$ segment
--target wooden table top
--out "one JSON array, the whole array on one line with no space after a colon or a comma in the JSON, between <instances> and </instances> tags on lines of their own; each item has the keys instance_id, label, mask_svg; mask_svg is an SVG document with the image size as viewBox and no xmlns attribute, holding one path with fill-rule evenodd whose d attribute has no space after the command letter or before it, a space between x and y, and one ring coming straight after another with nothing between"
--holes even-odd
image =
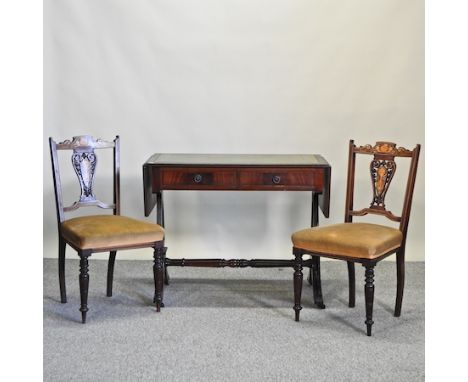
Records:
<instances>
[{"instance_id":1,"label":"wooden table top","mask_svg":"<svg viewBox=\"0 0 468 382\"><path fill-rule=\"evenodd\" d=\"M196 154L174 153L158 153L151 156L145 164L152 165L186 165L199 166L203 165L210 166L316 166L329 166L328 162L319 154Z\"/></svg>"}]
</instances>

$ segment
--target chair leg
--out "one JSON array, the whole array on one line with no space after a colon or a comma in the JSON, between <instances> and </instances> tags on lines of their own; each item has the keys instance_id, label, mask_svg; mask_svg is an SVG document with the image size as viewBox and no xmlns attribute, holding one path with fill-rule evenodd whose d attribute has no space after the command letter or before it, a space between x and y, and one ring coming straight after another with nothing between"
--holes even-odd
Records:
<instances>
[{"instance_id":1,"label":"chair leg","mask_svg":"<svg viewBox=\"0 0 468 382\"><path fill-rule=\"evenodd\" d=\"M164 256L164 283L165 285L169 285L170 279L168 271L168 268L166 266L166 257L167 247L165 247Z\"/></svg>"},{"instance_id":2,"label":"chair leg","mask_svg":"<svg viewBox=\"0 0 468 382\"><path fill-rule=\"evenodd\" d=\"M66 243L63 238L59 235L59 256L58 260L59 280L60 293L61 299L61 303L66 303L67 301L66 291L65 276L65 261Z\"/></svg>"},{"instance_id":3,"label":"chair leg","mask_svg":"<svg viewBox=\"0 0 468 382\"><path fill-rule=\"evenodd\" d=\"M83 252L79 254L80 258L80 271L79 278L80 294L81 304L80 309L82 316L82 324L86 323L86 316L88 309L87 303L88 297L89 282L88 265L88 258L91 253Z\"/></svg>"},{"instance_id":4,"label":"chair leg","mask_svg":"<svg viewBox=\"0 0 468 382\"><path fill-rule=\"evenodd\" d=\"M115 260L117 251L110 251L109 259L108 263L107 282L107 296L110 297L112 296L113 282L113 277Z\"/></svg>"},{"instance_id":5,"label":"chair leg","mask_svg":"<svg viewBox=\"0 0 468 382\"><path fill-rule=\"evenodd\" d=\"M164 261L163 256L164 252L164 248L154 248L154 263L153 268L155 287L155 294L154 301L156 304L156 311L160 312L161 307L164 307L163 300L164 275Z\"/></svg>"},{"instance_id":6,"label":"chair leg","mask_svg":"<svg viewBox=\"0 0 468 382\"><path fill-rule=\"evenodd\" d=\"M324 306L323 300L321 284L320 256L312 256L312 263L313 265L311 269L313 274L312 281L314 300L314 302L319 309L325 309L325 304Z\"/></svg>"},{"instance_id":7,"label":"chair leg","mask_svg":"<svg viewBox=\"0 0 468 382\"><path fill-rule=\"evenodd\" d=\"M347 262L348 269L349 289L349 307L355 307L355 264L352 262Z\"/></svg>"},{"instance_id":8,"label":"chair leg","mask_svg":"<svg viewBox=\"0 0 468 382\"><path fill-rule=\"evenodd\" d=\"M314 265L312 261L311 265L312 264L309 268L309 274L307 278L308 283L313 286L313 273Z\"/></svg>"},{"instance_id":9,"label":"chair leg","mask_svg":"<svg viewBox=\"0 0 468 382\"><path fill-rule=\"evenodd\" d=\"M371 336L372 332L372 326L374 322L372 319L373 317L373 312L374 290L374 265L365 265L365 298L366 316L367 336Z\"/></svg>"},{"instance_id":10,"label":"chair leg","mask_svg":"<svg viewBox=\"0 0 468 382\"><path fill-rule=\"evenodd\" d=\"M164 283L165 285L169 285L170 279L168 272L168 270L165 266L164 275Z\"/></svg>"},{"instance_id":11,"label":"chair leg","mask_svg":"<svg viewBox=\"0 0 468 382\"><path fill-rule=\"evenodd\" d=\"M299 321L300 312L302 308L301 303L301 297L303 280L302 265L302 254L295 254L294 271L293 282L294 280L294 301L295 321Z\"/></svg>"},{"instance_id":12,"label":"chair leg","mask_svg":"<svg viewBox=\"0 0 468 382\"><path fill-rule=\"evenodd\" d=\"M401 313L403 294L404 290L405 276L405 254L404 250L400 249L396 254L397 276L397 291L395 307L394 316L396 317L400 317Z\"/></svg>"}]
</instances>

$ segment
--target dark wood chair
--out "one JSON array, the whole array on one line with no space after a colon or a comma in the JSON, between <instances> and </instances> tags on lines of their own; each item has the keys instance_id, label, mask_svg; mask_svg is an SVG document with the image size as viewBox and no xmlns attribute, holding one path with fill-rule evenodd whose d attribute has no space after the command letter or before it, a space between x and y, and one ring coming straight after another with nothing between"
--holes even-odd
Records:
<instances>
[{"instance_id":1,"label":"dark wood chair","mask_svg":"<svg viewBox=\"0 0 468 382\"><path fill-rule=\"evenodd\" d=\"M84 135L59 143L49 138L55 194L58 226L59 250L59 279L61 302L67 303L65 280L65 252L67 244L77 251L80 258L79 284L80 288L82 323L86 322L89 279L88 270L88 257L97 252L110 252L108 265L107 282L107 296L112 296L113 273L116 254L118 250L152 247L154 251L154 264L153 268L155 284L155 301L158 312L162 304L162 288L165 258L164 235L164 229L156 224L138 220L120 215L120 159L119 140L118 136L111 142ZM113 149L113 204L106 204L96 198L93 192L93 184L97 161L96 149ZM79 200L64 208L57 150L72 150L72 164L79 181L81 192ZM65 213L75 210L81 207L96 207L113 210L113 214L89 215L65 219Z\"/></svg>"},{"instance_id":2,"label":"dark wood chair","mask_svg":"<svg viewBox=\"0 0 468 382\"><path fill-rule=\"evenodd\" d=\"M373 321L374 277L374 268L378 262L390 255L396 253L397 277L397 290L394 316L399 317L401 313L405 272L405 246L420 149L419 143L412 151L398 146L390 142L377 142L374 146L368 145L356 147L352 139L349 144L349 154L347 188L345 208L345 223L326 226L309 228L296 232L292 235L293 253L295 257L294 276L295 320L299 321L303 275L302 270L303 262L302 255L320 256L347 261L349 282L349 307L355 307L355 263L361 263L365 268L365 298L367 335L371 336ZM370 165L370 172L373 191L373 197L370 207L355 211L353 204L354 194L356 154L374 155ZM411 160L401 216L396 216L385 207L385 197L396 170L395 157L410 158ZM398 228L383 225L353 222L353 217L373 214L380 215L400 224Z\"/></svg>"}]
</instances>

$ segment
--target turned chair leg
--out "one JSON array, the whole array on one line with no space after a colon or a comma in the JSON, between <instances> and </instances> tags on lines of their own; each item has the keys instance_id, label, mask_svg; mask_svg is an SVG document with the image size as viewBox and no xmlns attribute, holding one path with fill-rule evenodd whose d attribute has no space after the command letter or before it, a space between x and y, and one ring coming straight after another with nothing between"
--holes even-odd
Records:
<instances>
[{"instance_id":1,"label":"turned chair leg","mask_svg":"<svg viewBox=\"0 0 468 382\"><path fill-rule=\"evenodd\" d=\"M169 285L170 278L169 276L168 269L166 266L166 257L167 247L164 247L163 257L164 275L164 283L165 285Z\"/></svg>"},{"instance_id":2,"label":"turned chair leg","mask_svg":"<svg viewBox=\"0 0 468 382\"><path fill-rule=\"evenodd\" d=\"M348 261L347 263L348 269L349 289L349 307L355 307L355 264L352 262Z\"/></svg>"},{"instance_id":3,"label":"turned chair leg","mask_svg":"<svg viewBox=\"0 0 468 382\"><path fill-rule=\"evenodd\" d=\"M301 303L301 297L303 280L302 265L302 254L295 254L294 271L293 281L294 283L294 301L295 321L299 321L300 312L302 308Z\"/></svg>"},{"instance_id":4,"label":"turned chair leg","mask_svg":"<svg viewBox=\"0 0 468 382\"><path fill-rule=\"evenodd\" d=\"M374 290L374 265L365 265L365 298L366 316L367 336L372 336L372 326L374 322L372 319L373 317L373 312Z\"/></svg>"},{"instance_id":5,"label":"turned chair leg","mask_svg":"<svg viewBox=\"0 0 468 382\"><path fill-rule=\"evenodd\" d=\"M321 277L320 260L320 256L312 256L312 279L314 302L317 307L321 309L325 309L325 304L324 306L323 300L321 284Z\"/></svg>"},{"instance_id":6,"label":"turned chair leg","mask_svg":"<svg viewBox=\"0 0 468 382\"><path fill-rule=\"evenodd\" d=\"M67 301L66 291L65 276L65 261L66 243L62 237L59 237L59 256L58 261L59 279L60 295L61 299L61 303L66 303Z\"/></svg>"},{"instance_id":7,"label":"turned chair leg","mask_svg":"<svg viewBox=\"0 0 468 382\"><path fill-rule=\"evenodd\" d=\"M81 304L80 309L82 316L82 324L86 323L86 317L88 309L87 303L88 297L89 282L88 265L88 258L91 254L84 252L79 254L80 258L80 271L79 278L80 294Z\"/></svg>"},{"instance_id":8,"label":"turned chair leg","mask_svg":"<svg viewBox=\"0 0 468 382\"><path fill-rule=\"evenodd\" d=\"M109 259L108 263L107 282L107 296L110 297L112 296L113 282L113 277L115 260L117 251L110 251Z\"/></svg>"},{"instance_id":9,"label":"turned chair leg","mask_svg":"<svg viewBox=\"0 0 468 382\"><path fill-rule=\"evenodd\" d=\"M156 304L156 311L160 312L161 307L164 307L163 300L164 275L164 248L154 248L154 263L153 268L155 287L155 294L154 301Z\"/></svg>"},{"instance_id":10,"label":"turned chair leg","mask_svg":"<svg viewBox=\"0 0 468 382\"><path fill-rule=\"evenodd\" d=\"M405 276L405 255L404 250L400 249L396 254L397 276L397 291L395 307L394 316L396 317L400 317L401 313L403 294L404 290Z\"/></svg>"}]
</instances>

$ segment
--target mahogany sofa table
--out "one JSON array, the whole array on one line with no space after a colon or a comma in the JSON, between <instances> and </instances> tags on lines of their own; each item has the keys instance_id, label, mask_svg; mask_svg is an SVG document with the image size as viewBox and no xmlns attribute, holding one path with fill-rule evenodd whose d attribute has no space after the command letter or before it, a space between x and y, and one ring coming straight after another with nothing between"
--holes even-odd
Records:
<instances>
[{"instance_id":1,"label":"mahogany sofa table","mask_svg":"<svg viewBox=\"0 0 468 382\"><path fill-rule=\"evenodd\" d=\"M156 220L159 225L164 226L163 191L170 190L265 191L309 191L312 195L311 226L318 226L318 209L321 209L325 217L329 216L331 167L321 155L220 154L154 154L143 164L144 200L145 217L149 215L156 205ZM170 259L165 257L161 260L155 259L155 269L163 267L166 286L169 282L167 266L228 267L294 267L294 260L260 259L247 260L243 259ZM320 270L320 257L313 256L310 260L305 260L304 265L310 268L309 281L313 287L315 304L324 309L321 293ZM156 294L162 296L162 282L156 284Z\"/></svg>"}]
</instances>

